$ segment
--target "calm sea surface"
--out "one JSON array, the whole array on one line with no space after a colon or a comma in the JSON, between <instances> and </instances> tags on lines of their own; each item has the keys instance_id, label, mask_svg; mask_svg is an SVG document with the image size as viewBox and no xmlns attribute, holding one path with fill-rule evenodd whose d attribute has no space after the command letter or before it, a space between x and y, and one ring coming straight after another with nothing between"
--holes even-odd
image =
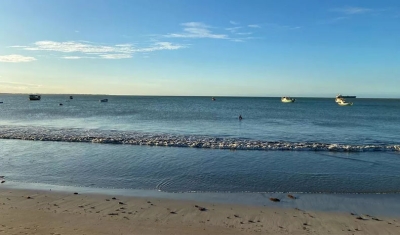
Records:
<instances>
[{"instance_id":1,"label":"calm sea surface","mask_svg":"<svg viewBox=\"0 0 400 235\"><path fill-rule=\"evenodd\" d=\"M215 102L209 97L134 97L112 96L76 96L70 101L67 96L43 95L41 101L29 101L27 95L0 95L0 131L0 174L15 182L41 183L54 185L81 186L100 188L150 189L172 192L316 192L343 193L400 193L400 99L352 99L355 105L348 107L338 106L333 99L298 98L296 103L282 104L279 98L237 98L217 97ZM102 98L109 98L109 103L99 103ZM243 121L238 120L239 115L243 116Z\"/></svg>"}]
</instances>

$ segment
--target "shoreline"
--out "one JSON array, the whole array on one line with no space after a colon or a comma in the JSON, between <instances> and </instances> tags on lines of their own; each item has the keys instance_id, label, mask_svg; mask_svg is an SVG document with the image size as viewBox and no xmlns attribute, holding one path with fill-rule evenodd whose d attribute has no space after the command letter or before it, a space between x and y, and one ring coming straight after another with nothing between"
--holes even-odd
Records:
<instances>
[{"instance_id":1,"label":"shoreline","mask_svg":"<svg viewBox=\"0 0 400 235\"><path fill-rule=\"evenodd\" d=\"M224 203L214 203L180 199L166 199L150 197L124 196L79 192L66 192L18 189L12 189L1 186L0 191L0 233L15 234L20 232L30 234L152 234L293 234L352 234L359 231L363 234L397 234L400 229L400 217L386 217L373 215L338 212L322 212L291 208L283 208L268 206L245 205Z\"/></svg>"},{"instance_id":2,"label":"shoreline","mask_svg":"<svg viewBox=\"0 0 400 235\"><path fill-rule=\"evenodd\" d=\"M49 192L56 193L70 193L77 192L90 195L131 197L140 198L151 198L163 200L188 201L203 203L212 203L243 206L268 207L282 209L297 209L330 213L343 213L366 214L377 216L400 217L400 193L353 194L333 193L298 193L292 192L288 193L280 192L263 193L247 192L166 192L157 190L109 188L81 187L82 186L64 186L36 183L25 183L8 181L4 184L0 185L0 190L22 190L35 191L45 193ZM272 202L269 198L278 198L281 202ZM288 198L289 194L295 196L296 199Z\"/></svg>"}]
</instances>

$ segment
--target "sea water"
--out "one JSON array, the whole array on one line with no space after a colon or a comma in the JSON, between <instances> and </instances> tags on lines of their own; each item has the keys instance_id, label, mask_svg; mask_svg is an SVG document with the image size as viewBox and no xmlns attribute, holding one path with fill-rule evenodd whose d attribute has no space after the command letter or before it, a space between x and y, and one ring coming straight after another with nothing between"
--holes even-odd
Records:
<instances>
[{"instance_id":1,"label":"sea water","mask_svg":"<svg viewBox=\"0 0 400 235\"><path fill-rule=\"evenodd\" d=\"M281 103L279 98L245 98L217 97L215 102L209 97L168 97L106 96L76 95L71 101L67 95L44 95L41 101L29 101L27 95L0 95L0 131L0 175L4 175L12 182L39 183L63 186L80 186L98 188L141 189L174 192L276 192L333 193L400 193L400 99L353 99L354 105L342 107L336 104L333 98L298 98L295 103ZM110 99L108 103L98 102L104 98ZM244 120L237 120L241 114Z\"/></svg>"}]
</instances>

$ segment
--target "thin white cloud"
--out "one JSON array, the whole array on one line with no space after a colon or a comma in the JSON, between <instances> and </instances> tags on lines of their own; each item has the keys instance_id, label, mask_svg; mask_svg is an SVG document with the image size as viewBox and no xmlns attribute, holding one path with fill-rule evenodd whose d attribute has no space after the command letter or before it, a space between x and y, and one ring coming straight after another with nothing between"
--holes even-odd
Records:
<instances>
[{"instance_id":1,"label":"thin white cloud","mask_svg":"<svg viewBox=\"0 0 400 235\"><path fill-rule=\"evenodd\" d=\"M33 47L25 47L24 50L39 51L54 51L68 53L72 52L91 53L100 53L123 52L131 52L131 47L121 47L105 46L79 42L73 41L62 42L48 41L39 41L35 42Z\"/></svg>"},{"instance_id":2,"label":"thin white cloud","mask_svg":"<svg viewBox=\"0 0 400 235\"><path fill-rule=\"evenodd\" d=\"M367 12L372 12L373 10L368 8L358 7L354 7L346 6L348 7L338 8L332 9L331 11L343 13L349 15L360 14L369 13Z\"/></svg>"},{"instance_id":3,"label":"thin white cloud","mask_svg":"<svg viewBox=\"0 0 400 235\"><path fill-rule=\"evenodd\" d=\"M332 24L342 21L349 19L351 17L344 16L340 16L342 17L338 17L331 19L319 22L319 24Z\"/></svg>"},{"instance_id":4,"label":"thin white cloud","mask_svg":"<svg viewBox=\"0 0 400 235\"><path fill-rule=\"evenodd\" d=\"M75 56L65 56L60 58L75 60L76 59L80 59L85 57Z\"/></svg>"},{"instance_id":5,"label":"thin white cloud","mask_svg":"<svg viewBox=\"0 0 400 235\"><path fill-rule=\"evenodd\" d=\"M17 82L1 81L0 79L0 84L5 84L11 86L18 86L34 88L39 88L43 86L38 84L23 83Z\"/></svg>"},{"instance_id":6,"label":"thin white cloud","mask_svg":"<svg viewBox=\"0 0 400 235\"><path fill-rule=\"evenodd\" d=\"M231 19L230 24L234 25L238 25L241 24L235 21L232 21Z\"/></svg>"},{"instance_id":7,"label":"thin white cloud","mask_svg":"<svg viewBox=\"0 0 400 235\"><path fill-rule=\"evenodd\" d=\"M14 54L10 55L8 55L0 56L0 62L18 63L23 62L29 62L36 61L37 59L33 57L26 56Z\"/></svg>"},{"instance_id":8,"label":"thin white cloud","mask_svg":"<svg viewBox=\"0 0 400 235\"><path fill-rule=\"evenodd\" d=\"M14 46L10 46L10 48L24 48L27 46L16 45Z\"/></svg>"},{"instance_id":9,"label":"thin white cloud","mask_svg":"<svg viewBox=\"0 0 400 235\"><path fill-rule=\"evenodd\" d=\"M266 23L268 24L264 24L268 27L270 27L278 29L291 30L299 29L302 27L298 26L294 26L282 25L274 23Z\"/></svg>"},{"instance_id":10,"label":"thin white cloud","mask_svg":"<svg viewBox=\"0 0 400 235\"><path fill-rule=\"evenodd\" d=\"M187 47L184 45L174 44L170 42L157 42L150 46L151 47L137 49L136 52L150 52L164 50L175 50Z\"/></svg>"},{"instance_id":11,"label":"thin white cloud","mask_svg":"<svg viewBox=\"0 0 400 235\"><path fill-rule=\"evenodd\" d=\"M243 37L241 38L234 38L230 39L231 41L236 42L244 42L248 40L257 39L256 37Z\"/></svg>"},{"instance_id":12,"label":"thin white cloud","mask_svg":"<svg viewBox=\"0 0 400 235\"><path fill-rule=\"evenodd\" d=\"M132 58L132 55L130 54L102 54L98 56L105 59L125 59Z\"/></svg>"},{"instance_id":13,"label":"thin white cloud","mask_svg":"<svg viewBox=\"0 0 400 235\"><path fill-rule=\"evenodd\" d=\"M230 33L235 33L240 29L243 27L238 26L236 27L225 28L225 30L232 32Z\"/></svg>"},{"instance_id":14,"label":"thin white cloud","mask_svg":"<svg viewBox=\"0 0 400 235\"><path fill-rule=\"evenodd\" d=\"M236 42L244 42L244 40L242 39L231 39L231 41Z\"/></svg>"},{"instance_id":15,"label":"thin white cloud","mask_svg":"<svg viewBox=\"0 0 400 235\"><path fill-rule=\"evenodd\" d=\"M184 28L183 29L184 32L180 33L174 33L166 35L165 34L166 37L175 38L202 38L223 39L229 39L228 35L224 34L218 34L212 33L210 29L211 27L203 23L199 22L189 22L181 24Z\"/></svg>"},{"instance_id":16,"label":"thin white cloud","mask_svg":"<svg viewBox=\"0 0 400 235\"><path fill-rule=\"evenodd\" d=\"M257 24L251 24L249 25L248 26L248 27L253 28L261 28L261 26Z\"/></svg>"},{"instance_id":17,"label":"thin white cloud","mask_svg":"<svg viewBox=\"0 0 400 235\"><path fill-rule=\"evenodd\" d=\"M187 47L186 45L176 44L169 42L156 42L146 47L136 47L132 44L120 44L109 46L111 45L101 45L89 42L77 41L58 42L54 41L38 41L33 44L33 46L18 46L18 48L22 48L23 50L36 51L50 51L64 53L74 53L79 55L65 56L60 58L69 59L97 58L104 59L123 59L132 58L132 54L136 53L151 52L163 50L175 50Z\"/></svg>"},{"instance_id":18,"label":"thin white cloud","mask_svg":"<svg viewBox=\"0 0 400 235\"><path fill-rule=\"evenodd\" d=\"M235 34L239 35L250 35L254 33L252 32L239 32Z\"/></svg>"}]
</instances>

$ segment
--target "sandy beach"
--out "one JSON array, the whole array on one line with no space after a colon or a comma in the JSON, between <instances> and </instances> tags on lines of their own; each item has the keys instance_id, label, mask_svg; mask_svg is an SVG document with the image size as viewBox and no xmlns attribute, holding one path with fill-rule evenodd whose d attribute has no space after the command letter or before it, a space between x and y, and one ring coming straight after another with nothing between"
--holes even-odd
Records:
<instances>
[{"instance_id":1,"label":"sandy beach","mask_svg":"<svg viewBox=\"0 0 400 235\"><path fill-rule=\"evenodd\" d=\"M2 188L0 192L0 234L125 234L400 234L400 223L399 218L376 217L372 215L361 215L346 213L336 213L305 211L296 208L288 209L271 207L219 204L163 199L103 195L44 191L10 189Z\"/></svg>"}]
</instances>

